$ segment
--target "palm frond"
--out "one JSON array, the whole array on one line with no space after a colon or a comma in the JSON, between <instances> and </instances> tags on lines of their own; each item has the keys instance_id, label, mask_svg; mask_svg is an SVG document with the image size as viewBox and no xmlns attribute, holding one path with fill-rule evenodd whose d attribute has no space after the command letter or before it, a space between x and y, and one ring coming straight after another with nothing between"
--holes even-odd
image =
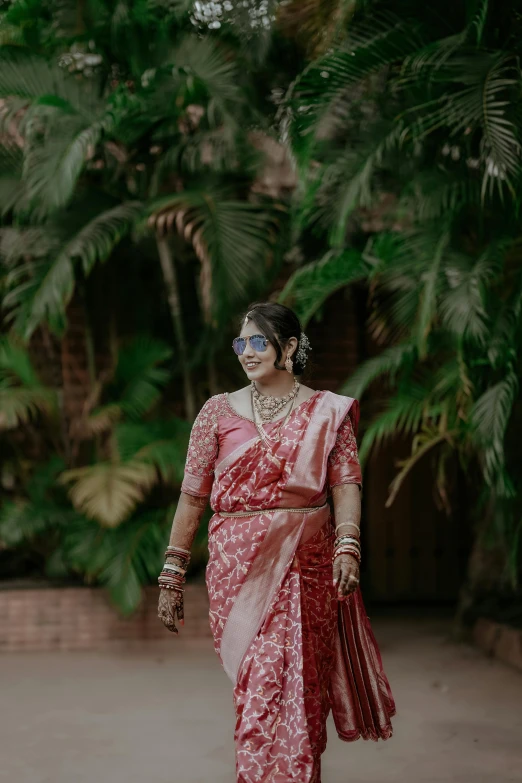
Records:
<instances>
[{"instance_id":1,"label":"palm frond","mask_svg":"<svg viewBox=\"0 0 522 783\"><path fill-rule=\"evenodd\" d=\"M490 320L487 313L487 290L502 269L503 255L503 248L496 243L491 243L487 249L475 262L461 255L446 265L446 273L449 283L449 289L441 296L439 308L442 324L459 337L469 337L484 345L489 333ZM454 263L463 260L463 264Z\"/></svg>"},{"instance_id":2,"label":"palm frond","mask_svg":"<svg viewBox=\"0 0 522 783\"><path fill-rule=\"evenodd\" d=\"M374 419L366 428L359 452L360 462L365 463L371 451L380 447L383 442L388 438L400 435L410 436L415 434L419 429L425 413L426 403L426 398L424 390L421 394L398 395L389 399L386 404L385 410Z\"/></svg>"},{"instance_id":3,"label":"palm frond","mask_svg":"<svg viewBox=\"0 0 522 783\"><path fill-rule=\"evenodd\" d=\"M142 462L114 463L99 463L85 467L67 471L59 478L62 484L72 484L69 496L75 508L81 513L107 527L115 527L123 522L144 498L157 479L155 468Z\"/></svg>"},{"instance_id":4,"label":"palm frond","mask_svg":"<svg viewBox=\"0 0 522 783\"><path fill-rule=\"evenodd\" d=\"M402 197L401 209L413 213L419 225L444 217L454 216L455 218L471 207L477 207L480 203L480 183L477 178L470 176L470 171L466 169L462 176L452 177L448 172L434 171L422 171L408 185Z\"/></svg>"},{"instance_id":5,"label":"palm frond","mask_svg":"<svg viewBox=\"0 0 522 783\"><path fill-rule=\"evenodd\" d=\"M78 180L88 160L92 155L102 135L103 123L99 122L87 127L79 123L65 124L61 122L59 131L51 136L43 143L38 143L28 146L25 157L23 179L27 199L37 205L35 212L39 218L45 217L68 204L76 188Z\"/></svg>"},{"instance_id":6,"label":"palm frond","mask_svg":"<svg viewBox=\"0 0 522 783\"><path fill-rule=\"evenodd\" d=\"M384 350L377 356L363 362L343 385L340 390L340 394L345 394L359 399L374 380L384 375L389 376L389 382L393 385L396 374L407 367L411 369L416 358L416 348L409 341L401 344L392 346Z\"/></svg>"},{"instance_id":7,"label":"palm frond","mask_svg":"<svg viewBox=\"0 0 522 783\"><path fill-rule=\"evenodd\" d=\"M377 172L393 150L399 148L404 130L401 123L390 127L386 127L382 136L377 136L369 149L364 149L359 152L352 149L346 150L344 154L338 156L334 163L326 166L322 176L322 182L317 195L317 200L324 202L323 211L327 213L331 228L330 241L334 246L343 244L346 240L347 222L356 207L369 207L372 201L373 191L372 184Z\"/></svg>"},{"instance_id":8,"label":"palm frond","mask_svg":"<svg viewBox=\"0 0 522 783\"><path fill-rule=\"evenodd\" d=\"M487 389L477 400L472 410L471 419L479 445L483 448L485 478L488 484L496 489L500 496L509 497L513 494L513 486L511 480L504 471L505 458L504 443L505 435L513 410L513 406L518 394L519 380L516 374L511 369L502 380Z\"/></svg>"},{"instance_id":9,"label":"palm frond","mask_svg":"<svg viewBox=\"0 0 522 783\"><path fill-rule=\"evenodd\" d=\"M439 294L446 282L441 270L442 254L446 250L447 233L443 244L440 235L440 226L433 230L427 227L419 230L379 234L366 248L365 257L371 266L372 282L373 311L369 326L377 339L382 342L382 335L395 341L404 341L412 332L412 324L417 324L416 339L419 346L425 345L429 332L429 323L421 323L421 314L424 321L434 316Z\"/></svg>"},{"instance_id":10,"label":"palm frond","mask_svg":"<svg viewBox=\"0 0 522 783\"><path fill-rule=\"evenodd\" d=\"M483 37L489 10L489 0L474 0L468 12L470 17L468 25L469 36L474 40L477 45L481 45Z\"/></svg>"},{"instance_id":11,"label":"palm frond","mask_svg":"<svg viewBox=\"0 0 522 783\"><path fill-rule=\"evenodd\" d=\"M174 52L174 62L177 68L185 73L188 81L196 78L205 86L212 101L216 101L222 108L229 102L235 102L241 99L241 92L239 76L236 63L218 43L209 38L191 36L186 38Z\"/></svg>"},{"instance_id":12,"label":"palm frond","mask_svg":"<svg viewBox=\"0 0 522 783\"><path fill-rule=\"evenodd\" d=\"M0 539L3 545L12 548L24 545L29 546L40 537L49 539L54 532L63 530L77 522L79 515L69 507L61 507L48 500L41 500L36 503L22 499L15 501L10 501L0 504Z\"/></svg>"},{"instance_id":13,"label":"palm frond","mask_svg":"<svg viewBox=\"0 0 522 783\"><path fill-rule=\"evenodd\" d=\"M172 348L163 341L143 335L134 338L130 343L120 349L117 365L115 371L115 383L121 390L118 397L118 405L125 415L138 419L150 410L159 399L161 395L161 390L170 379L170 372L162 365L172 357Z\"/></svg>"},{"instance_id":14,"label":"palm frond","mask_svg":"<svg viewBox=\"0 0 522 783\"><path fill-rule=\"evenodd\" d=\"M32 263L27 271L27 282L23 282L12 290L4 302L6 307L21 311L16 327L27 340L42 322L49 322L58 331L63 327L66 308L73 294L75 286L75 264L81 263L85 275L89 274L96 262L104 262L114 248L131 229L141 212L141 205L137 202L129 202L117 206L98 215L80 229L78 233L63 246L55 256L38 263Z\"/></svg>"},{"instance_id":15,"label":"palm frond","mask_svg":"<svg viewBox=\"0 0 522 783\"><path fill-rule=\"evenodd\" d=\"M36 102L42 107L54 107L65 115L76 113L88 122L92 121L100 107L99 86L95 79L88 80L75 78L66 69L48 61L44 58L24 50L14 52L11 48L8 53L0 52L0 97L9 100L13 98L23 99L28 103Z\"/></svg>"},{"instance_id":16,"label":"palm frond","mask_svg":"<svg viewBox=\"0 0 522 783\"><path fill-rule=\"evenodd\" d=\"M154 466L158 471L163 481L181 483L183 477L190 429L190 424L184 420L176 419L167 420L163 419L161 421L141 423L125 422L120 424L116 427L115 434L119 453L124 461L134 460Z\"/></svg>"},{"instance_id":17,"label":"palm frond","mask_svg":"<svg viewBox=\"0 0 522 783\"><path fill-rule=\"evenodd\" d=\"M53 410L56 404L56 397L52 391L45 389L26 389L18 386L0 377L0 430L11 430L35 420L40 413L48 414Z\"/></svg>"},{"instance_id":18,"label":"palm frond","mask_svg":"<svg viewBox=\"0 0 522 783\"><path fill-rule=\"evenodd\" d=\"M303 324L305 326L329 296L347 285L365 278L366 266L360 252L352 249L341 251L332 251L315 263L308 264L295 272L288 281L278 298L281 303L286 303L294 309Z\"/></svg>"},{"instance_id":19,"label":"palm frond","mask_svg":"<svg viewBox=\"0 0 522 783\"><path fill-rule=\"evenodd\" d=\"M135 610L140 603L143 587L155 581L162 565L165 543L168 538L168 531L175 508L172 507L158 511L151 510L132 517L114 529L105 529L87 520L72 527L66 536L62 547L65 559L78 571L107 588L114 603L123 614L129 614Z\"/></svg>"},{"instance_id":20,"label":"palm frond","mask_svg":"<svg viewBox=\"0 0 522 783\"><path fill-rule=\"evenodd\" d=\"M432 261L424 273L416 331L417 331L417 341L420 357L424 359L427 349L427 340L433 320L436 316L437 312L437 301L441 283L440 281L441 277L440 272L444 253L447 247L450 238L448 233L444 232L433 251Z\"/></svg>"},{"instance_id":21,"label":"palm frond","mask_svg":"<svg viewBox=\"0 0 522 783\"><path fill-rule=\"evenodd\" d=\"M483 175L482 184L482 195L492 195L496 188L501 195L504 184L510 186L510 178L515 177L520 170L521 146L519 130L510 114L512 103L510 97L520 89L520 74L514 62L504 52L487 54L481 51L474 54L455 53L437 72L435 82L439 95L424 104L413 106L402 116L415 137L423 137L442 128L446 129L449 137L462 137L477 130L482 134L481 162ZM428 71L425 77L430 81L433 75Z\"/></svg>"},{"instance_id":22,"label":"palm frond","mask_svg":"<svg viewBox=\"0 0 522 783\"><path fill-rule=\"evenodd\" d=\"M39 414L52 414L57 408L57 400L55 392L42 384L35 372L26 349L11 340L3 339L0 343L0 430L7 430L14 429L36 419Z\"/></svg>"},{"instance_id":23,"label":"palm frond","mask_svg":"<svg viewBox=\"0 0 522 783\"><path fill-rule=\"evenodd\" d=\"M335 101L345 92L349 86L359 82L368 75L395 61L400 60L419 48L422 40L419 28L412 20L386 15L374 15L371 20L365 20L356 25L352 25L345 45L320 59L308 67L295 83L291 97L294 107L292 134L295 140L299 137L304 137L316 130L320 121L330 110Z\"/></svg>"},{"instance_id":24,"label":"palm frond","mask_svg":"<svg viewBox=\"0 0 522 783\"><path fill-rule=\"evenodd\" d=\"M215 191L195 190L166 197L153 202L149 207L149 226L161 234L176 228L180 235L191 244L201 264L200 293L204 315L208 321L223 318L231 306L249 298L249 294L259 287L265 276L276 240L280 220L274 207L263 207L252 203L228 199Z\"/></svg>"},{"instance_id":25,"label":"palm frond","mask_svg":"<svg viewBox=\"0 0 522 783\"><path fill-rule=\"evenodd\" d=\"M132 229L142 215L143 205L137 201L129 201L118 205L101 213L88 222L67 245L64 250L72 261L80 261L84 274L88 276L97 262L103 262L107 260L113 250Z\"/></svg>"},{"instance_id":26,"label":"palm frond","mask_svg":"<svg viewBox=\"0 0 522 783\"><path fill-rule=\"evenodd\" d=\"M17 228L10 226L0 228L0 260L8 269L16 266L28 257L35 258L43 258L56 251L60 243L60 237L57 232L50 230L48 226L32 226L28 228Z\"/></svg>"}]
</instances>

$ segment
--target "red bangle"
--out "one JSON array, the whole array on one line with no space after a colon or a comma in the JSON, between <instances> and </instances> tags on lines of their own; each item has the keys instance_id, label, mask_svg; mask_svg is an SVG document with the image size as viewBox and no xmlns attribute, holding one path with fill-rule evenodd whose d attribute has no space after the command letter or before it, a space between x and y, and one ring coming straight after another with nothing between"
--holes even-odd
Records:
<instances>
[{"instance_id":1,"label":"red bangle","mask_svg":"<svg viewBox=\"0 0 522 783\"><path fill-rule=\"evenodd\" d=\"M346 548L340 548L338 551L334 552L332 559L333 560L342 555L348 554L354 557L360 564L361 558L360 553L356 551L358 550Z\"/></svg>"}]
</instances>

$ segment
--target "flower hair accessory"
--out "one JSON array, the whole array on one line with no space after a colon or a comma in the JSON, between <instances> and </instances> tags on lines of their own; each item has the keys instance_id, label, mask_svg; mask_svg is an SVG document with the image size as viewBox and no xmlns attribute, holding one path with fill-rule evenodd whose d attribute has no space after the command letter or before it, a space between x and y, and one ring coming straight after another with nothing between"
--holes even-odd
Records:
<instances>
[{"instance_id":1,"label":"flower hair accessory","mask_svg":"<svg viewBox=\"0 0 522 783\"><path fill-rule=\"evenodd\" d=\"M295 358L297 363L304 365L307 363L308 353L312 350L309 339L303 331L298 344L298 349Z\"/></svg>"}]
</instances>

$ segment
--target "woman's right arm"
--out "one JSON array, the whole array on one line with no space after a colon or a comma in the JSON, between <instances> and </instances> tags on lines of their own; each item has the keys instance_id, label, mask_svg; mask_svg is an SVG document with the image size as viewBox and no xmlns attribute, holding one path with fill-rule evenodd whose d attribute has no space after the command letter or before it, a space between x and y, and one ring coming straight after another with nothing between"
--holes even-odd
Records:
<instances>
[{"instance_id":1,"label":"woman's right arm","mask_svg":"<svg viewBox=\"0 0 522 783\"><path fill-rule=\"evenodd\" d=\"M202 497L195 497L182 492L178 504L173 521L169 542L170 546L190 551L208 501L208 496ZM158 616L170 632L178 633L175 620L179 620L179 625L184 625L184 614L183 593L170 589L162 588L160 591L158 607ZM184 568L189 563L176 554L167 555L165 563Z\"/></svg>"},{"instance_id":2,"label":"woman's right arm","mask_svg":"<svg viewBox=\"0 0 522 783\"><path fill-rule=\"evenodd\" d=\"M169 546L181 552L167 550L166 563L172 570L164 569L160 578L160 592L158 608L158 616L168 629L177 634L176 619L182 626L184 622L183 589L181 585L175 586L181 572L186 571L190 557L189 553L208 502L213 483L215 462L218 454L217 424L220 400L217 396L207 401L201 410L193 425L188 448L184 479L182 484L180 497L172 525ZM161 587L161 581L171 584L171 588Z\"/></svg>"}]
</instances>

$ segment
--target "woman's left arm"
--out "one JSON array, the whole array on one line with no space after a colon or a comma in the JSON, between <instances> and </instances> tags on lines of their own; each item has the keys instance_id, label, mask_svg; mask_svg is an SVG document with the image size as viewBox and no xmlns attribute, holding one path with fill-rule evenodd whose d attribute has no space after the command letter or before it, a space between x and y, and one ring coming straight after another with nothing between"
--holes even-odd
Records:
<instances>
[{"instance_id":1,"label":"woman's left arm","mask_svg":"<svg viewBox=\"0 0 522 783\"><path fill-rule=\"evenodd\" d=\"M338 430L335 446L329 456L328 467L328 479L332 493L336 531L336 539L343 536L344 540L339 542L334 550L333 573L333 580L341 600L358 588L360 575L360 546L361 492L362 478L353 423L349 412Z\"/></svg>"},{"instance_id":2,"label":"woman's left arm","mask_svg":"<svg viewBox=\"0 0 522 783\"><path fill-rule=\"evenodd\" d=\"M344 535L360 539L360 526L361 510L360 489L358 484L340 484L332 488L335 522L338 529L336 537ZM360 570L359 561L356 554L343 553L336 556L334 551L333 570L333 581L337 590L340 601L358 588L360 577Z\"/></svg>"}]
</instances>

